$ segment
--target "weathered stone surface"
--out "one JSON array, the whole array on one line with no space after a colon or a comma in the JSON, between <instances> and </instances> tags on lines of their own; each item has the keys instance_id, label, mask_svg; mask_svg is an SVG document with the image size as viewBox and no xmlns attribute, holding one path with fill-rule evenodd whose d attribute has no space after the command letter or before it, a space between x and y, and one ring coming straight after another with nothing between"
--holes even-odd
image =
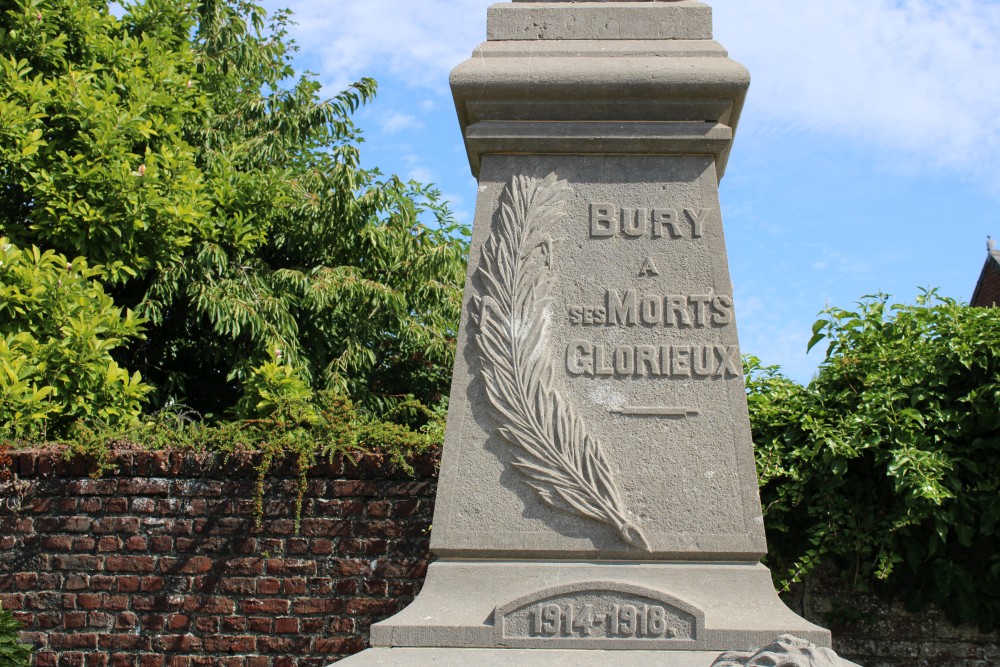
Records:
<instances>
[{"instance_id":1,"label":"weathered stone surface","mask_svg":"<svg viewBox=\"0 0 1000 667\"><path fill-rule=\"evenodd\" d=\"M569 4L562 2L498 3L488 9L488 40L495 41L524 40L572 40L605 39L623 40L654 39L670 40L683 39L712 39L712 21L711 8L700 2L686 0L672 3L648 2L576 2Z\"/></svg>"},{"instance_id":2,"label":"weathered stone surface","mask_svg":"<svg viewBox=\"0 0 1000 667\"><path fill-rule=\"evenodd\" d=\"M577 563L526 561L439 561L430 566L425 586L417 600L397 616L372 628L372 645L387 647L491 647L549 649L607 650L714 651L710 664L722 651L764 645L787 632L827 645L830 634L791 613L776 596L768 570L759 564L707 563L633 563L611 562ZM529 614L528 637L520 636L523 610ZM663 610L664 626L658 626L656 606Z\"/></svg>"},{"instance_id":3,"label":"weathered stone surface","mask_svg":"<svg viewBox=\"0 0 1000 667\"><path fill-rule=\"evenodd\" d=\"M738 349L713 160L704 156L488 156L480 180L480 213L475 225L465 310L431 548L441 556L731 559L757 560L765 551ZM521 473L526 465L538 465L551 472L553 460L525 455L526 449L588 448L603 452L601 467L607 467L621 497L619 518L585 519L562 503L553 487ZM508 323L512 314L495 312L487 304L504 299L538 299L531 311L517 313L515 326L538 332L530 347L509 341L506 348L489 355L481 343L491 340L490 318ZM516 406L497 406L490 396L513 387L491 389L488 377L529 378L529 370L552 375L549 382ZM574 415L570 438L541 434L532 443L499 432L513 420L546 424ZM491 286L504 280L503 268L519 261L518 285ZM629 522L644 535L645 545L623 538L622 527ZM526 205L508 218L501 212L516 199Z\"/></svg>"},{"instance_id":4,"label":"weathered stone surface","mask_svg":"<svg viewBox=\"0 0 1000 667\"><path fill-rule=\"evenodd\" d=\"M451 77L458 115L479 189L431 545L440 560L432 565L420 596L400 614L371 628L373 649L346 664L654 664L708 667L724 652L766 646L786 633L829 647L830 633L795 615L780 601L759 558L766 552L718 190L750 78L711 37L711 10L701 2L498 3L489 9L487 41Z\"/></svg>"}]
</instances>

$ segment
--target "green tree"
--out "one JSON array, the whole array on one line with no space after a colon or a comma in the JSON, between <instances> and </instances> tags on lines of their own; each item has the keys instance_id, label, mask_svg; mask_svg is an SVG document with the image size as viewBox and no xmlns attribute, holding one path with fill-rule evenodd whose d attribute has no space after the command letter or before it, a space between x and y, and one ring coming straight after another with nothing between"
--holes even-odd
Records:
<instances>
[{"instance_id":1,"label":"green tree","mask_svg":"<svg viewBox=\"0 0 1000 667\"><path fill-rule=\"evenodd\" d=\"M432 189L360 168L359 135L350 115L375 95L375 82L365 79L330 100L322 100L318 82L294 72L284 13L268 17L260 6L241 0L148 0L127 5L121 18L110 13L106 0L0 0L0 231L17 247L37 246L71 256L82 255L102 269L101 281L116 303L147 319L146 336L115 352L124 367L138 371L156 386L153 406L176 400L218 415L238 404L244 381L275 356L312 388L345 391L368 406L384 407L410 396L433 403L445 392L452 362L468 233L454 222Z\"/></svg>"},{"instance_id":2,"label":"green tree","mask_svg":"<svg viewBox=\"0 0 1000 667\"><path fill-rule=\"evenodd\" d=\"M747 388L772 564L783 580L796 581L822 560L837 562L857 583L902 592L915 608L931 602L946 610L954 620L995 627L1000 620L1000 310L970 308L929 291L913 305L889 305L886 295L865 298L854 311L830 307L816 324L811 346L828 341L826 357L810 385L800 386L753 359L748 364Z\"/></svg>"},{"instance_id":3,"label":"green tree","mask_svg":"<svg viewBox=\"0 0 1000 667\"><path fill-rule=\"evenodd\" d=\"M102 273L100 268L90 268L82 257L71 261L51 251L41 252L36 246L24 252L0 236L0 397L0 434L25 439L42 439L65 436L77 420L94 421L113 426L138 416L149 386L142 383L138 373L129 374L114 361L110 353L118 346L141 335L141 321L131 312L115 307L96 278Z\"/></svg>"}]
</instances>

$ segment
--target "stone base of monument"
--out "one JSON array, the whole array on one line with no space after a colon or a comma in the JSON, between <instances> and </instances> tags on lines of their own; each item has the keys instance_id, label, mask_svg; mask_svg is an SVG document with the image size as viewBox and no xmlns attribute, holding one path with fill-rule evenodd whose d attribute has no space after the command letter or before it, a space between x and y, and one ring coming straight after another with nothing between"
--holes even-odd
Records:
<instances>
[{"instance_id":1,"label":"stone base of monument","mask_svg":"<svg viewBox=\"0 0 1000 667\"><path fill-rule=\"evenodd\" d=\"M335 664L353 667L390 665L396 667L423 667L429 665L492 667L527 667L531 666L580 667L775 667L860 667L835 656L818 657L816 649L806 649L799 653L762 651L760 660L756 660L757 652L750 653L746 659L728 660L729 656L720 657L719 652L685 651L601 651L502 649L470 649L399 648L395 649L373 649Z\"/></svg>"},{"instance_id":2,"label":"stone base of monument","mask_svg":"<svg viewBox=\"0 0 1000 667\"><path fill-rule=\"evenodd\" d=\"M395 616L371 628L374 648L340 663L353 667L373 665L610 665L696 667L779 664L806 667L840 667L850 665L822 646L829 646L830 633L792 613L775 594L768 569L761 565L726 563L692 563L676 564L624 562L576 563L570 568L559 562L467 561L436 562L430 567L424 588L414 603ZM780 634L799 638L775 643ZM772 661L757 661L761 649ZM781 655L782 662L773 662L774 655Z\"/></svg>"},{"instance_id":3,"label":"stone base of monument","mask_svg":"<svg viewBox=\"0 0 1000 667\"><path fill-rule=\"evenodd\" d=\"M437 562L430 566L423 591L414 603L395 616L372 627L373 646L493 648L610 649L609 644L628 650L734 650L762 646L786 633L828 646L831 633L793 614L776 595L768 569L762 565L724 564L683 564L604 562L597 564L574 563L570 569L564 562Z\"/></svg>"}]
</instances>

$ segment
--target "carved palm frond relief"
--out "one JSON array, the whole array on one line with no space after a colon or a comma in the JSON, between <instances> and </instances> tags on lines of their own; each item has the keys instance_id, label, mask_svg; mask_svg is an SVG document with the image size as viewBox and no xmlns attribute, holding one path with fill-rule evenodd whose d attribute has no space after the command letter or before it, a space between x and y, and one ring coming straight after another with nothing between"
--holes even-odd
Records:
<instances>
[{"instance_id":1,"label":"carved palm frond relief","mask_svg":"<svg viewBox=\"0 0 1000 667\"><path fill-rule=\"evenodd\" d=\"M641 529L630 519L612 470L597 439L589 434L583 421L553 386L554 365L546 346L546 325L551 313L551 244L545 232L566 215L564 205L571 188L553 174L541 180L518 175L502 192L493 232L484 245L478 274L483 286L482 296L476 300L473 311L479 330L476 339L481 355L482 374L489 398L501 424L498 432L518 451L514 465L546 504L559 510L612 525L627 543L647 551L651 550Z\"/></svg>"}]
</instances>

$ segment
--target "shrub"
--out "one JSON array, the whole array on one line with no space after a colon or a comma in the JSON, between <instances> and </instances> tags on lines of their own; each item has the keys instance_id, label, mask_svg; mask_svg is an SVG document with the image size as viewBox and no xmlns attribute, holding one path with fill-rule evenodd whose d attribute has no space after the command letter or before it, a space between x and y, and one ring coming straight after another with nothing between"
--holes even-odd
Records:
<instances>
[{"instance_id":1,"label":"shrub","mask_svg":"<svg viewBox=\"0 0 1000 667\"><path fill-rule=\"evenodd\" d=\"M10 612L3 609L0 604L0 667L28 667L31 663L32 646L19 642L18 633L22 626L15 620Z\"/></svg>"},{"instance_id":2,"label":"shrub","mask_svg":"<svg viewBox=\"0 0 1000 667\"><path fill-rule=\"evenodd\" d=\"M141 336L141 318L114 306L97 279L102 268L89 266L83 257L71 261L51 251L42 252L36 247L22 250L0 237L0 425L0 436L41 439L64 437L75 422L112 426L136 417L150 387L142 382L138 372L131 375L112 359L112 352L127 341Z\"/></svg>"},{"instance_id":3,"label":"shrub","mask_svg":"<svg viewBox=\"0 0 1000 667\"><path fill-rule=\"evenodd\" d=\"M804 388L751 358L747 366L748 397L772 563L782 582L797 581L824 558L838 563L856 584L902 593L915 609L932 602L945 610L954 621L976 623L988 629L1000 622L1000 310L971 308L927 291L912 305L890 305L885 294L865 298L854 311L830 307L815 325L812 345L828 340L827 354L814 380Z\"/></svg>"}]
</instances>

